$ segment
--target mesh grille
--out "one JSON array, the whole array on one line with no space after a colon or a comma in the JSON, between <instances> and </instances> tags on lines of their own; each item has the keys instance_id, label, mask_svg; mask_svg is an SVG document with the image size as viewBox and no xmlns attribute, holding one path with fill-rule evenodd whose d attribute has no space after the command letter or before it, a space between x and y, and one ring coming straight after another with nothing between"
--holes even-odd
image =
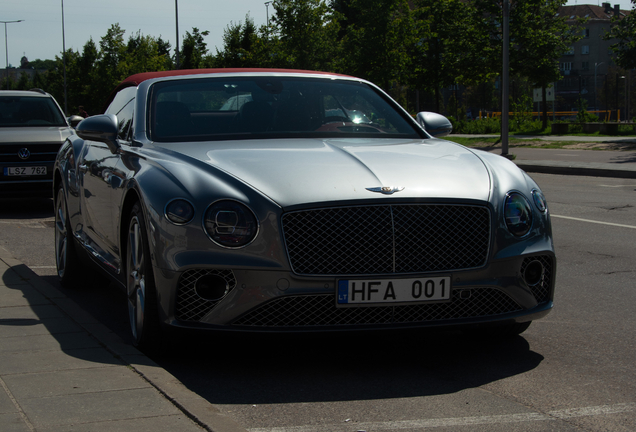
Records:
<instances>
[{"instance_id":1,"label":"mesh grille","mask_svg":"<svg viewBox=\"0 0 636 432\"><path fill-rule=\"evenodd\" d=\"M398 324L421 323L466 318L492 316L523 310L524 309L502 292L496 289L455 290L451 301L446 303L422 304L403 306L364 307L350 308L336 308L333 294L280 297L262 305L247 313L234 322L233 325L255 327L279 327L338 326Z\"/></svg>"},{"instance_id":2,"label":"mesh grille","mask_svg":"<svg viewBox=\"0 0 636 432\"><path fill-rule=\"evenodd\" d=\"M525 258L521 267L521 275L525 272L526 267L533 261L538 261L542 264L544 270L540 282L535 285L530 287L538 303L546 302L550 300L550 292L553 275L553 259L549 256L535 256Z\"/></svg>"},{"instance_id":3,"label":"mesh grille","mask_svg":"<svg viewBox=\"0 0 636 432\"><path fill-rule=\"evenodd\" d=\"M195 288L196 281L202 276L211 275L217 275L226 280L229 286L229 293L236 287L236 280L231 270L188 270L183 273L179 280L175 309L175 316L178 320L187 321L198 321L210 312L220 300L211 301L202 298L196 293Z\"/></svg>"},{"instance_id":4,"label":"mesh grille","mask_svg":"<svg viewBox=\"0 0 636 432\"><path fill-rule=\"evenodd\" d=\"M293 270L296 274L313 275L380 274L443 271L476 268L486 264L490 235L490 212L484 207L453 205L395 205L391 206L368 206L321 209L288 213L283 216L283 225L286 245Z\"/></svg>"}]
</instances>

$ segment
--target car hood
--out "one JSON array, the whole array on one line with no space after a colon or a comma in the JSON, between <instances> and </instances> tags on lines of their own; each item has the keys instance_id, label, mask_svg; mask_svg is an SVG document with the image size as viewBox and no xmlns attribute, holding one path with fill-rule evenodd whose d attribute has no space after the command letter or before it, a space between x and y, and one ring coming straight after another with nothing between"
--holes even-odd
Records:
<instances>
[{"instance_id":1,"label":"car hood","mask_svg":"<svg viewBox=\"0 0 636 432\"><path fill-rule=\"evenodd\" d=\"M284 207L307 203L375 199L391 196L397 198L447 198L488 201L491 188L490 175L481 159L465 147L448 141L435 139L415 140L376 139L299 139L231 141L215 143L204 152L196 145L188 145L178 151L200 159L240 179ZM389 195L367 190L382 187L395 188L396 193Z\"/></svg>"},{"instance_id":2,"label":"car hood","mask_svg":"<svg viewBox=\"0 0 636 432\"><path fill-rule=\"evenodd\" d=\"M39 127L18 127L0 128L0 142L5 143L54 143L61 144L69 136L73 133L69 127Z\"/></svg>"}]
</instances>

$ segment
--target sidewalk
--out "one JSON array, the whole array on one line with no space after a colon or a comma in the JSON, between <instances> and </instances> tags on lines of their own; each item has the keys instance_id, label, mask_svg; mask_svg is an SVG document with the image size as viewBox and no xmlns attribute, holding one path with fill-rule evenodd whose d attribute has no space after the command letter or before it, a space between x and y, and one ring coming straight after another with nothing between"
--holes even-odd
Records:
<instances>
[{"instance_id":1,"label":"sidewalk","mask_svg":"<svg viewBox=\"0 0 636 432\"><path fill-rule=\"evenodd\" d=\"M0 247L0 428L2 432L132 431L139 432L188 432L192 431L247 432L232 419L222 414L210 403L186 388L175 378L133 347L129 345L84 311L62 293L40 278L22 263L12 258L4 248Z\"/></svg>"},{"instance_id":2,"label":"sidewalk","mask_svg":"<svg viewBox=\"0 0 636 432\"><path fill-rule=\"evenodd\" d=\"M84 311L61 292L46 282L0 246L0 429L4 432L130 431L141 432L188 432L193 431L242 432L246 430L207 401L189 390L175 378ZM598 151L510 147L509 153L516 155L515 164L530 172L636 178L636 151ZM491 152L501 154L501 148L490 148ZM554 140L558 137L541 137Z\"/></svg>"},{"instance_id":3,"label":"sidewalk","mask_svg":"<svg viewBox=\"0 0 636 432\"><path fill-rule=\"evenodd\" d=\"M567 175L626 178L636 178L636 150L630 151L558 149L549 149L522 147L509 147L508 153L516 156L513 161L521 168L530 173L543 173ZM513 136L517 139L539 139L549 141L617 143L636 144L636 137L596 137L552 136ZM456 137L479 137L498 138L500 135L467 135L457 134ZM501 154L500 144L498 147L483 150L497 154Z\"/></svg>"}]
</instances>

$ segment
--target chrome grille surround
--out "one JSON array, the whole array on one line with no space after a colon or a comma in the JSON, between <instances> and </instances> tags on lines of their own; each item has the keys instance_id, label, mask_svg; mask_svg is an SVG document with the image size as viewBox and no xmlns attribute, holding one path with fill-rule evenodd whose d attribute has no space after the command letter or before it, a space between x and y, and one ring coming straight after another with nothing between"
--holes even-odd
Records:
<instances>
[{"instance_id":1,"label":"chrome grille surround","mask_svg":"<svg viewBox=\"0 0 636 432\"><path fill-rule=\"evenodd\" d=\"M235 320L231 325L238 326L264 328L288 328L349 326L403 324L412 324L443 321L459 319L495 316L525 310L502 291L494 288L481 288L479 289L461 289L454 291L451 302L392 306L336 308L334 294L291 296L279 297L257 307Z\"/></svg>"},{"instance_id":2,"label":"chrome grille surround","mask_svg":"<svg viewBox=\"0 0 636 432\"><path fill-rule=\"evenodd\" d=\"M524 258L521 267L521 274L523 274L526 268L531 262L536 261L540 262L542 265L544 270L540 282L530 287L530 288L538 303L543 303L550 300L551 290L553 275L553 259L549 256L533 256Z\"/></svg>"},{"instance_id":3,"label":"chrome grille surround","mask_svg":"<svg viewBox=\"0 0 636 432\"><path fill-rule=\"evenodd\" d=\"M491 233L490 210L484 206L445 204L400 204L327 208L295 211L283 214L282 223L286 247L293 272L300 275L329 275L396 274L449 271L480 268L487 264Z\"/></svg>"},{"instance_id":4,"label":"chrome grille surround","mask_svg":"<svg viewBox=\"0 0 636 432\"><path fill-rule=\"evenodd\" d=\"M192 269L184 272L179 279L175 304L175 318L182 321L199 321L209 313L221 300L217 300L213 301L204 299L197 294L195 290L195 286L198 279L204 276L211 275L215 275L219 276L227 281L229 288L228 294L236 287L236 279L232 270L214 270Z\"/></svg>"}]
</instances>

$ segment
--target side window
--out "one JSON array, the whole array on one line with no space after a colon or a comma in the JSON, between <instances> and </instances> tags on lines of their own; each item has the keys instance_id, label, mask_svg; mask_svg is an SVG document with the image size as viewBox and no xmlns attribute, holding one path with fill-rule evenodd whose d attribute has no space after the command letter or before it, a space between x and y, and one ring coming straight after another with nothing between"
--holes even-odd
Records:
<instances>
[{"instance_id":1,"label":"side window","mask_svg":"<svg viewBox=\"0 0 636 432\"><path fill-rule=\"evenodd\" d=\"M104 114L116 114L118 121L118 138L122 140L128 140L129 134L132 126L132 122L134 105L133 101L135 99L137 87L128 87L120 90L106 110Z\"/></svg>"},{"instance_id":2,"label":"side window","mask_svg":"<svg viewBox=\"0 0 636 432\"><path fill-rule=\"evenodd\" d=\"M117 113L116 113L118 121L118 138L122 140L129 141L129 134L131 130L134 108L134 99L133 99Z\"/></svg>"},{"instance_id":3,"label":"side window","mask_svg":"<svg viewBox=\"0 0 636 432\"><path fill-rule=\"evenodd\" d=\"M117 94L106 110L104 114L116 114L122 110L124 106L126 106L130 100L135 98L136 94L137 87L127 87L118 92Z\"/></svg>"}]
</instances>

